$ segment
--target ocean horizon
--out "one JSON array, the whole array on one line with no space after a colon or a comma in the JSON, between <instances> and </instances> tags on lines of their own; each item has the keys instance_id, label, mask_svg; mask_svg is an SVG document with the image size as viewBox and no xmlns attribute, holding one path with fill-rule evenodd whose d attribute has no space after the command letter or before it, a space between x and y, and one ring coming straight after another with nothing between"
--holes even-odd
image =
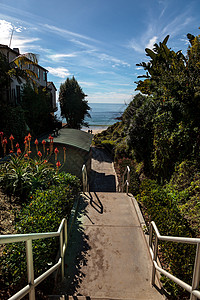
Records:
<instances>
[{"instance_id":1,"label":"ocean horizon","mask_svg":"<svg viewBox=\"0 0 200 300\"><path fill-rule=\"evenodd\" d=\"M109 126L112 125L117 122L119 117L121 117L122 114L128 105L121 103L88 103L91 109L89 112L92 118L86 117L85 120L89 124L89 128L85 127L82 129L93 129L91 128L98 129L105 129ZM56 114L58 119L63 121L61 122L66 123L66 119L61 117L60 112L60 106Z\"/></svg>"}]
</instances>

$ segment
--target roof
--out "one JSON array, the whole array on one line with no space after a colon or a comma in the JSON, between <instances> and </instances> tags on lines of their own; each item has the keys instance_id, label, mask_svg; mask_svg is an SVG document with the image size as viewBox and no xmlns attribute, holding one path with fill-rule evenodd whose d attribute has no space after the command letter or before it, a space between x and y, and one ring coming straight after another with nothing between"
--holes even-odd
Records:
<instances>
[{"instance_id":1,"label":"roof","mask_svg":"<svg viewBox=\"0 0 200 300\"><path fill-rule=\"evenodd\" d=\"M51 84L54 88L56 92L57 90L53 82L47 82L47 87L50 88L51 88Z\"/></svg>"},{"instance_id":2,"label":"roof","mask_svg":"<svg viewBox=\"0 0 200 300\"><path fill-rule=\"evenodd\" d=\"M54 138L54 142L71 146L84 150L88 152L90 151L91 142L92 142L93 135L84 131L75 129L65 128L63 128L59 130L59 134L58 136Z\"/></svg>"},{"instance_id":3,"label":"roof","mask_svg":"<svg viewBox=\"0 0 200 300\"><path fill-rule=\"evenodd\" d=\"M6 49L14 53L18 56L19 54L19 52L11 48L6 45L0 44L0 48Z\"/></svg>"},{"instance_id":4,"label":"roof","mask_svg":"<svg viewBox=\"0 0 200 300\"><path fill-rule=\"evenodd\" d=\"M23 56L26 54L21 54L17 51L15 50L13 50L17 48L11 49L13 48L11 48L6 45L0 44L0 48L5 49L6 49L10 52L12 52L16 54L16 57ZM37 63L36 66L47 72L49 72L49 71ZM28 61L29 59L31 63L31 60L27 57Z\"/></svg>"}]
</instances>

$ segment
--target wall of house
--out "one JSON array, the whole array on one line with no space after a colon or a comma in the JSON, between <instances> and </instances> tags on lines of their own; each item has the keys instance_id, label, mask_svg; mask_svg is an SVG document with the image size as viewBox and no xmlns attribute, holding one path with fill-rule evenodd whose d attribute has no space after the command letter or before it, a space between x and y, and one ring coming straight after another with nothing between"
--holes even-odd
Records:
<instances>
[{"instance_id":1,"label":"wall of house","mask_svg":"<svg viewBox=\"0 0 200 300\"><path fill-rule=\"evenodd\" d=\"M56 91L53 85L51 84L49 84L48 87L50 89L52 104L52 108L55 112L57 110L56 101Z\"/></svg>"},{"instance_id":2,"label":"wall of house","mask_svg":"<svg viewBox=\"0 0 200 300\"><path fill-rule=\"evenodd\" d=\"M59 151L57 158L60 162L62 167L59 169L65 172L70 174L75 175L79 178L82 179L82 168L83 164L85 164L87 168L88 176L91 170L91 159L92 155L91 151L88 152L84 150L64 144L54 143L54 150L56 147ZM55 156L54 152L49 160L50 164L51 162L55 167L56 165ZM38 150L42 152L42 158L45 159L46 155L46 151L44 155L43 148L43 147L40 142ZM34 157L34 155L37 155L35 145L31 147L32 152L31 156ZM66 147L66 162L64 162L64 152L63 147ZM49 147L48 145L46 148Z\"/></svg>"}]
</instances>

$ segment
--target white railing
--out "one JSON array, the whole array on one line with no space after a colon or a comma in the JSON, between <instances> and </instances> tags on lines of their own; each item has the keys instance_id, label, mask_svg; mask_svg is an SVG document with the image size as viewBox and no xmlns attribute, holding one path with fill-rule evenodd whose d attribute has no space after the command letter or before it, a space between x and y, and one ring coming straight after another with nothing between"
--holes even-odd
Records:
<instances>
[{"instance_id":1,"label":"white railing","mask_svg":"<svg viewBox=\"0 0 200 300\"><path fill-rule=\"evenodd\" d=\"M63 219L61 223L57 232L38 233L24 234L4 235L0 235L0 244L4 244L16 242L26 242L26 248L27 270L28 284L22 289L14 295L7 300L17 300L22 299L25 295L29 294L29 300L35 300L35 287L56 270L61 266L61 279L64 280L64 255L66 250L67 244L67 220ZM57 263L48 270L38 277L39 278L34 279L33 255L32 248L32 241L34 240L47 238L51 238L54 237L60 237L60 256Z\"/></svg>"},{"instance_id":2,"label":"white railing","mask_svg":"<svg viewBox=\"0 0 200 300\"><path fill-rule=\"evenodd\" d=\"M82 178L83 188L83 192L88 192L89 190L88 186L88 182L87 169L85 165L83 165L82 170Z\"/></svg>"},{"instance_id":3,"label":"white railing","mask_svg":"<svg viewBox=\"0 0 200 300\"><path fill-rule=\"evenodd\" d=\"M128 191L130 182L130 170L129 166L127 166L122 176L122 181L121 185L118 185L118 191L123 193L124 191L125 186L126 188L126 192L128 195ZM126 175L126 179L125 181L125 177Z\"/></svg>"},{"instance_id":4,"label":"white railing","mask_svg":"<svg viewBox=\"0 0 200 300\"><path fill-rule=\"evenodd\" d=\"M153 221L150 223L149 244L150 250L153 262L152 277L152 283L154 286L155 282L155 278L156 270L158 271L173 281L186 290L190 293L190 300L193 300L200 299L200 291L196 290L199 288L200 274L200 238L188 238L182 237L164 236L160 235L160 234L156 225ZM183 281L166 271L161 267L159 267L157 262L158 248L158 240L165 241L167 241L179 243L196 244L197 246L196 251L196 255L193 272L192 286L189 285ZM154 246L153 244L153 229L155 233L155 237Z\"/></svg>"}]
</instances>

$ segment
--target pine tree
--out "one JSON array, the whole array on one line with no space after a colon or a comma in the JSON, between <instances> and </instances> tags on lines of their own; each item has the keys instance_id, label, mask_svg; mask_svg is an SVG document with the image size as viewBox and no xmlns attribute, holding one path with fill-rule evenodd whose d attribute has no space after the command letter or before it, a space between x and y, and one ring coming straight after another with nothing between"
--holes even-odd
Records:
<instances>
[{"instance_id":1,"label":"pine tree","mask_svg":"<svg viewBox=\"0 0 200 300\"><path fill-rule=\"evenodd\" d=\"M60 86L59 99L61 110L61 115L66 118L68 127L70 128L79 129L83 126L88 126L88 123L84 121L84 120L86 116L90 117L89 111L90 109L88 102L88 101L84 98L88 96L84 94L81 88L76 80L73 75L72 79L67 78L65 82Z\"/></svg>"}]
</instances>

